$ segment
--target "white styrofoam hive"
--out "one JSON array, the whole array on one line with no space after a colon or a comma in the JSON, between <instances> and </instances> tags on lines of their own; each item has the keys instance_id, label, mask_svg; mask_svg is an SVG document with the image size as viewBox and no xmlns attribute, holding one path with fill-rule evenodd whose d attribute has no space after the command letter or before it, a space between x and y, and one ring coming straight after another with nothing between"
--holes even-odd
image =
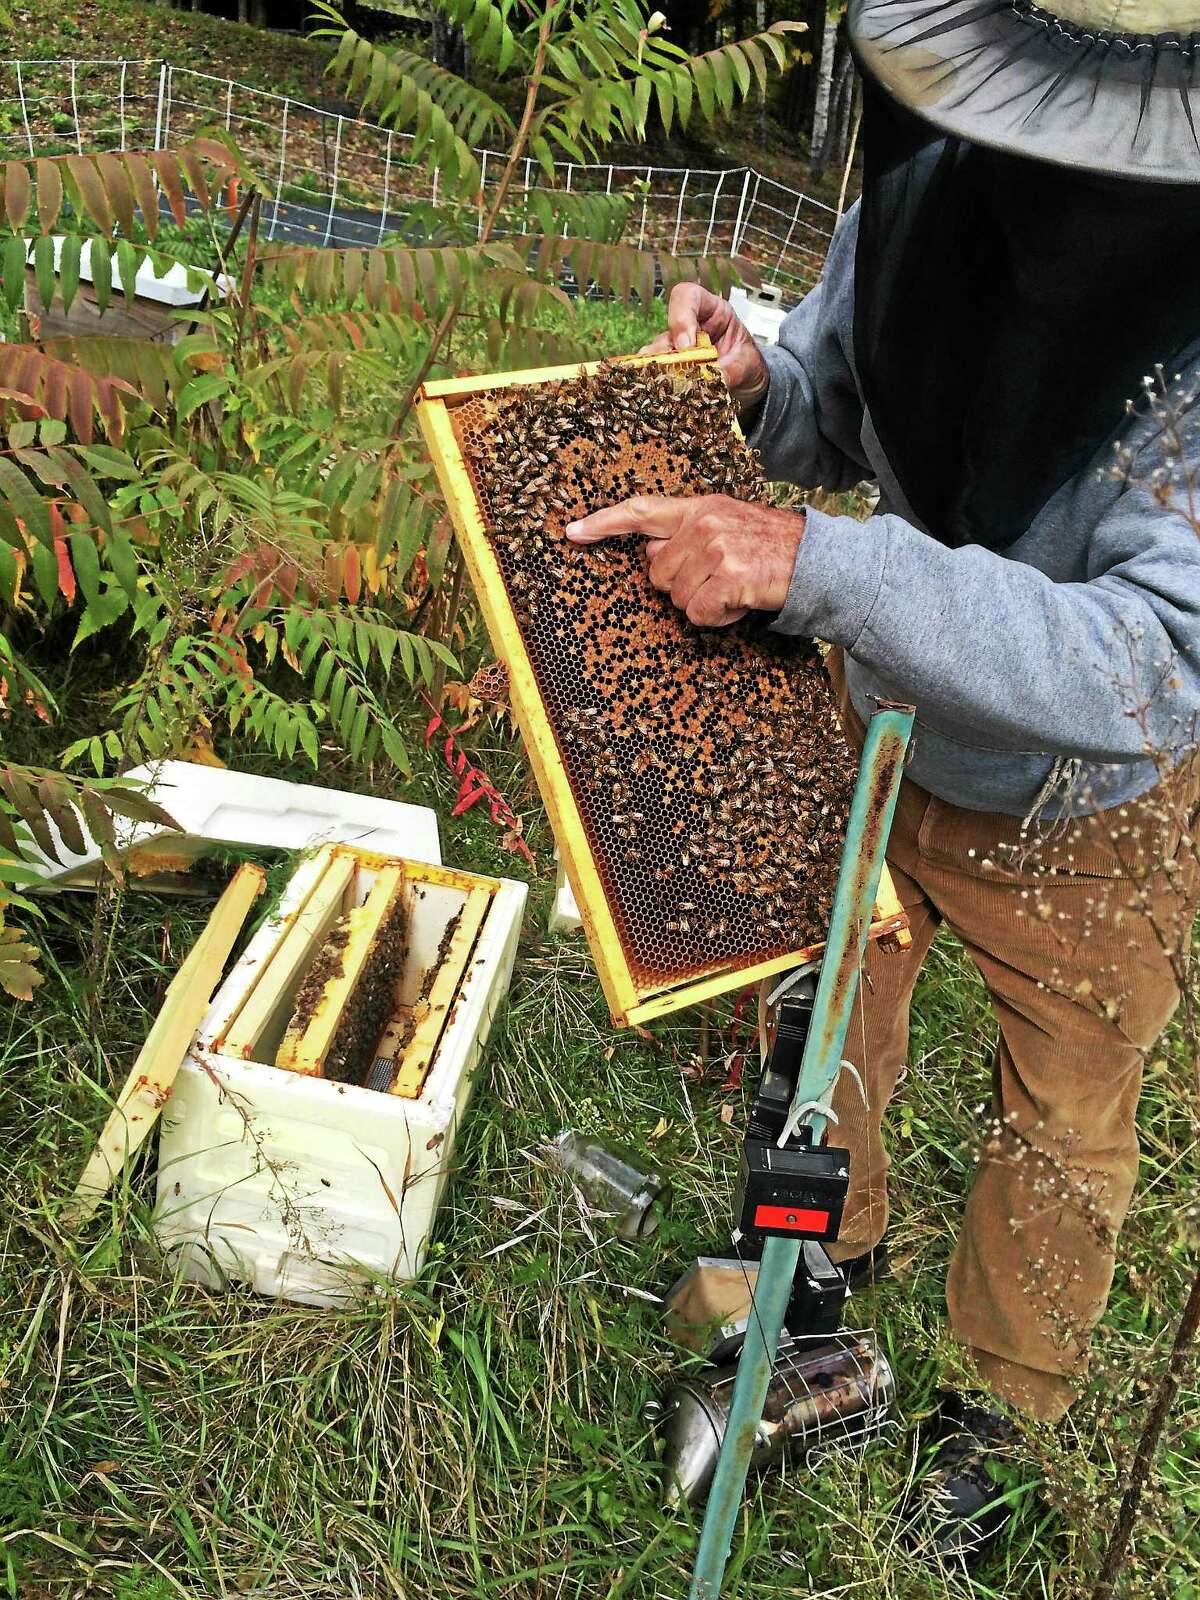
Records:
<instances>
[{"instance_id":1,"label":"white styrofoam hive","mask_svg":"<svg viewBox=\"0 0 1200 1600\"><path fill-rule=\"evenodd\" d=\"M273 915L260 929L217 993L162 1114L156 1218L158 1238L175 1254L183 1275L214 1287L236 1279L266 1294L317 1305L342 1304L375 1278L403 1281L418 1271L448 1174L455 1135L497 1006L508 989L526 894L525 885L407 862L406 874L416 887L410 901L409 951L396 991L400 1005L413 1005L450 925L473 886L490 886L490 901L423 1085L414 1100L277 1068L272 1063L303 973L291 980L247 1060L222 1048L290 931L299 925L322 872L321 855L299 866ZM351 894L361 905L384 859L354 852L357 862ZM326 925L310 929L314 954Z\"/></svg>"},{"instance_id":2,"label":"white styrofoam hive","mask_svg":"<svg viewBox=\"0 0 1200 1600\"><path fill-rule=\"evenodd\" d=\"M137 272L135 282L136 298L157 302L173 308L185 308L199 305L206 292L212 293L214 286L223 297L233 286L233 280L225 275L215 275L203 268L173 262L160 276L156 269L156 263L146 259ZM80 249L79 276L85 283L94 281L91 262L92 242L87 240ZM55 273L59 272L66 235L53 235L53 254ZM110 259L109 278L114 285L122 285L118 257L114 251ZM27 260L33 261L34 248L32 243L27 246Z\"/></svg>"}]
</instances>

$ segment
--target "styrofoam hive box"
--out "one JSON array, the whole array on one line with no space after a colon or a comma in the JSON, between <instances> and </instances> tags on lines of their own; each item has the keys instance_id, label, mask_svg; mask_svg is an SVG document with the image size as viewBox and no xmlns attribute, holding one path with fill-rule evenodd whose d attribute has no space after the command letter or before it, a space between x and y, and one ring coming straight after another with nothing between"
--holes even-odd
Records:
<instances>
[{"instance_id":1,"label":"styrofoam hive box","mask_svg":"<svg viewBox=\"0 0 1200 1600\"><path fill-rule=\"evenodd\" d=\"M317 1305L342 1304L378 1277L402 1282L418 1271L447 1178L454 1139L496 1010L509 985L526 895L525 885L406 861L405 873L411 883L408 956L396 990L399 1004L414 1005L453 919L476 886L489 886L490 899L419 1094L412 1099L277 1068L273 1063L304 969L279 986L284 954L301 942L314 954L335 919L318 895L328 851L300 865L270 919L261 927L215 997L162 1114L155 1230L186 1276L215 1288L236 1279L265 1294ZM356 857L349 899L361 905L384 858L337 847L334 855ZM228 1052L245 1016L263 1018L249 1059Z\"/></svg>"}]
</instances>

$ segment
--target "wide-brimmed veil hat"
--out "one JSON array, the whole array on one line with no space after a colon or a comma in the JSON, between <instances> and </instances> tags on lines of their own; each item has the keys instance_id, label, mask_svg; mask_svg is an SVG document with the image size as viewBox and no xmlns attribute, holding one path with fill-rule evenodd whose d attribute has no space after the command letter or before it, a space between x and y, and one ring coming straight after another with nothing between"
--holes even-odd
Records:
<instances>
[{"instance_id":1,"label":"wide-brimmed veil hat","mask_svg":"<svg viewBox=\"0 0 1200 1600\"><path fill-rule=\"evenodd\" d=\"M1053 13L1026 0L849 0L850 41L863 71L899 102L947 134L995 149L1118 177L1172 183L1200 183L1200 0L1057 0Z\"/></svg>"}]
</instances>

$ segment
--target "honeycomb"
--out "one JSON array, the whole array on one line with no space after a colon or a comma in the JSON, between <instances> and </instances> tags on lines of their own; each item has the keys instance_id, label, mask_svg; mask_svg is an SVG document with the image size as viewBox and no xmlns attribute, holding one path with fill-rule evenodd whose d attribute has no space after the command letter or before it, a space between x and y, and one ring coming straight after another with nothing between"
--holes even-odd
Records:
<instances>
[{"instance_id":1,"label":"honeycomb","mask_svg":"<svg viewBox=\"0 0 1200 1600\"><path fill-rule=\"evenodd\" d=\"M739 438L725 385L711 368L613 364L590 376L486 392L454 407L451 420L632 977L641 989L681 982L720 968L747 966L817 944L825 939L857 764L840 730L823 664L813 646L771 633L760 617L723 629L700 630L649 583L639 536L577 547L562 532L569 521L637 493L680 495L723 493L762 502L768 493L756 456Z\"/></svg>"}]
</instances>

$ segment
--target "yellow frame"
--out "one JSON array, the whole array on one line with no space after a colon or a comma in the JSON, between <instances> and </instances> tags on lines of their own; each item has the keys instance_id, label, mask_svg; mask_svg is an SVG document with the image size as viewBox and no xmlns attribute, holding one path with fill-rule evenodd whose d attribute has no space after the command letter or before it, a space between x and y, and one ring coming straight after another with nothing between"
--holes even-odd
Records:
<instances>
[{"instance_id":1,"label":"yellow frame","mask_svg":"<svg viewBox=\"0 0 1200 1600\"><path fill-rule=\"evenodd\" d=\"M415 1100L423 1087L452 1010L453 1003L463 981L468 962L475 947L492 902L494 890L481 885L469 891L447 950L437 971L427 999L418 1003L416 1026L399 1062L390 1094Z\"/></svg>"},{"instance_id":2,"label":"yellow frame","mask_svg":"<svg viewBox=\"0 0 1200 1600\"><path fill-rule=\"evenodd\" d=\"M366 900L349 912L348 935L341 964L337 973L326 982L323 994L309 1019L299 1028L288 1028L277 1050L275 1061L277 1067L304 1075L324 1076L326 1056L382 927L401 897L406 881L403 865L397 861L380 868Z\"/></svg>"},{"instance_id":3,"label":"yellow frame","mask_svg":"<svg viewBox=\"0 0 1200 1600\"><path fill-rule=\"evenodd\" d=\"M525 743L567 878L570 882L613 1021L619 1026L641 1023L739 988L813 959L824 946L820 944L744 966L726 966L701 978L647 988L639 987L628 965L524 644L451 421L453 407L490 391L521 385L542 384L598 373L607 363L593 362L478 377L458 378L423 384L418 397L418 417L494 649L508 671L511 704ZM908 924L885 867L870 936L898 935ZM626 357L630 366L657 364L676 366L714 361L717 353L705 339L696 349L664 355Z\"/></svg>"},{"instance_id":4,"label":"yellow frame","mask_svg":"<svg viewBox=\"0 0 1200 1600\"><path fill-rule=\"evenodd\" d=\"M316 860L323 861L320 872L301 906L292 913L258 981L253 985L215 1046L221 1053L252 1060L259 1041L273 1015L282 1007L285 993L295 991L302 971L312 958L314 944L323 939L339 917L349 910L356 862L353 857L329 843L318 852Z\"/></svg>"}]
</instances>

